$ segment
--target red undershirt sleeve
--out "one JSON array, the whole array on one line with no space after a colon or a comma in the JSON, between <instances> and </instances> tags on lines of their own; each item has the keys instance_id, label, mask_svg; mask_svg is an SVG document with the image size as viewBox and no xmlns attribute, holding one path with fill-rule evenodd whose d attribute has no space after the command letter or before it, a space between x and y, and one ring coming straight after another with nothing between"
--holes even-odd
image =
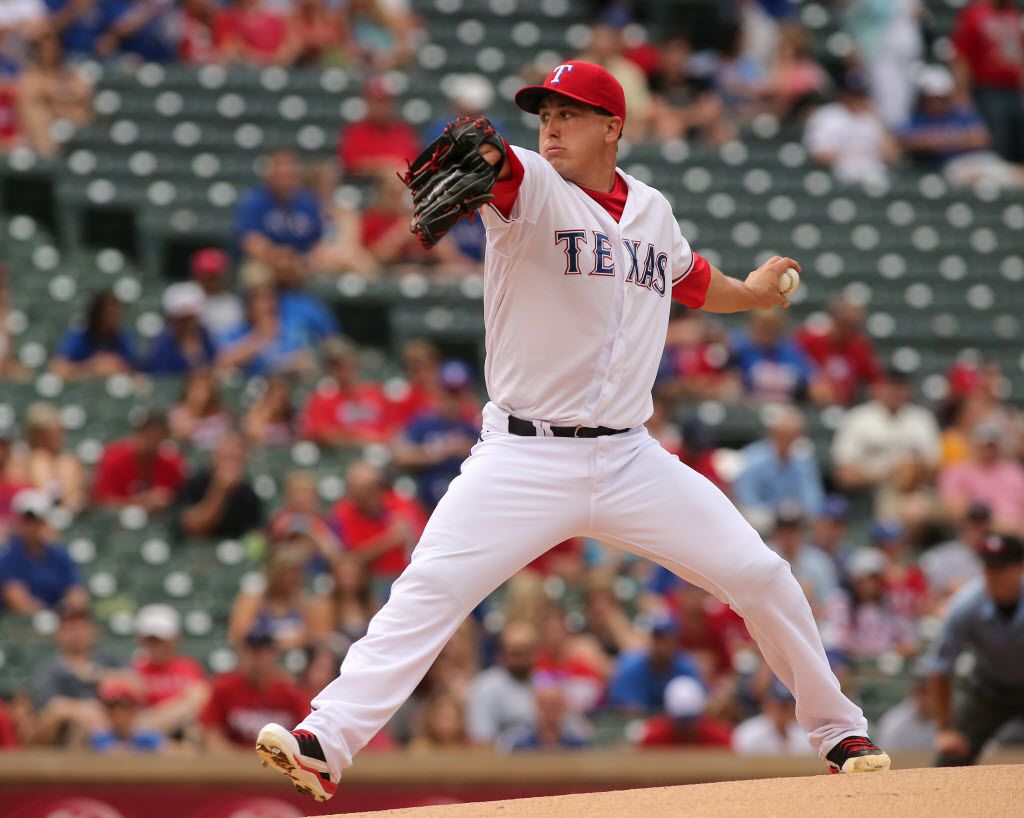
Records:
<instances>
[{"instance_id":1,"label":"red undershirt sleeve","mask_svg":"<svg viewBox=\"0 0 1024 818\"><path fill-rule=\"evenodd\" d=\"M504 141L506 154L506 160L511 168L512 174L510 178L497 182L492 191L494 198L491 203L501 214L506 219L511 218L511 212L516 200L519 189L522 184L525 174L524 166L507 141Z\"/></svg>"},{"instance_id":2,"label":"red undershirt sleeve","mask_svg":"<svg viewBox=\"0 0 1024 818\"><path fill-rule=\"evenodd\" d=\"M698 309L703 306L710 283L711 275L711 266L707 260L693 252L693 265L689 273L687 274L673 286L671 292L673 301L679 302L691 309Z\"/></svg>"}]
</instances>

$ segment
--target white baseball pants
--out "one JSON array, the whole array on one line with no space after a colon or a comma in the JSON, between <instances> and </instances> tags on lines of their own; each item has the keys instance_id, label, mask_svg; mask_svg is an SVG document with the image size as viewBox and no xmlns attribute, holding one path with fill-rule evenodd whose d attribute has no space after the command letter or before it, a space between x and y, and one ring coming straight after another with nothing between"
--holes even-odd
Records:
<instances>
[{"instance_id":1,"label":"white baseball pants","mask_svg":"<svg viewBox=\"0 0 1024 818\"><path fill-rule=\"evenodd\" d=\"M313 699L313 710L299 727L317 734L333 776L337 777L409 696L461 622L496 587L555 544L574 536L589 536L653 560L715 595L741 614L771 668L796 697L796 717L821 757L844 736L866 734L867 724L861 710L845 697L829 665L808 603L787 562L770 550L718 488L670 455L642 426L621 434L590 439L514 436L507 433L507 415L490 403L485 409L483 435L432 515L408 567L393 586L390 599L371 621L367 634L348 651L338 677Z\"/></svg>"}]
</instances>

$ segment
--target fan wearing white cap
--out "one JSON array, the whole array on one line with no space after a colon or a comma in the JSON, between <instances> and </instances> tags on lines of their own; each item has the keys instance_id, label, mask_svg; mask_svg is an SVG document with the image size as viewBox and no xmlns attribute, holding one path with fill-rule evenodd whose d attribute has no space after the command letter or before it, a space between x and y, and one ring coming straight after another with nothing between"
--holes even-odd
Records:
<instances>
[{"instance_id":1,"label":"fan wearing white cap","mask_svg":"<svg viewBox=\"0 0 1024 818\"><path fill-rule=\"evenodd\" d=\"M18 614L31 614L63 604L88 604L88 596L81 584L77 568L65 549L54 538L50 523L52 503L47 493L34 489L24 489L13 497L12 508L15 518L12 532L0 554L0 611L5 609Z\"/></svg>"},{"instance_id":2,"label":"fan wearing white cap","mask_svg":"<svg viewBox=\"0 0 1024 818\"><path fill-rule=\"evenodd\" d=\"M638 730L629 729L636 744L646 747L683 745L713 747L729 747L731 743L731 728L726 722L705 715L707 694L702 683L693 677L680 676L671 680L666 687L664 695L664 714L649 719L640 725Z\"/></svg>"},{"instance_id":3,"label":"fan wearing white cap","mask_svg":"<svg viewBox=\"0 0 1024 818\"><path fill-rule=\"evenodd\" d=\"M153 342L144 357L142 369L149 374L158 376L181 375L194 369L211 365L215 356L215 347L212 339L201 321L206 299L204 291L197 283L189 281L172 284L164 291L162 303L166 324L165 328Z\"/></svg>"},{"instance_id":4,"label":"fan wearing white cap","mask_svg":"<svg viewBox=\"0 0 1024 818\"><path fill-rule=\"evenodd\" d=\"M153 603L140 608L136 615L135 628L140 647L132 658L132 667L141 679L144 692L146 709L140 714L140 720L146 727L172 735L195 723L209 696L209 689L202 666L195 659L178 653L178 643L181 627L180 614L170 605Z\"/></svg>"},{"instance_id":5,"label":"fan wearing white cap","mask_svg":"<svg viewBox=\"0 0 1024 818\"><path fill-rule=\"evenodd\" d=\"M957 186L972 186L982 182L1000 187L1018 188L1024 185L1024 167L1008 162L993 150L990 134L979 112L962 95L957 94L954 78L945 67L929 66L920 71L917 78L919 97L918 109L901 135L902 146L926 169L942 171L950 183Z\"/></svg>"}]
</instances>

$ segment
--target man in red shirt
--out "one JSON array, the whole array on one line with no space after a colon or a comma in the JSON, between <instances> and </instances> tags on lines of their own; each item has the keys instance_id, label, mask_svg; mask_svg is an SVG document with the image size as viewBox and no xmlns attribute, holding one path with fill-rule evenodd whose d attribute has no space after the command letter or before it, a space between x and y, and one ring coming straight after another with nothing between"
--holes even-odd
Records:
<instances>
[{"instance_id":1,"label":"man in red shirt","mask_svg":"<svg viewBox=\"0 0 1024 818\"><path fill-rule=\"evenodd\" d=\"M729 747L731 742L731 729L727 723L704 715L706 693L700 681L689 676L677 676L666 686L664 697L665 713L651 718L643 722L634 742L643 747L674 746L684 745L710 747Z\"/></svg>"},{"instance_id":2,"label":"man in red shirt","mask_svg":"<svg viewBox=\"0 0 1024 818\"><path fill-rule=\"evenodd\" d=\"M393 95L382 81L375 78L368 81L364 88L364 99L367 107L364 119L345 128L340 135L337 147L339 163L345 173L364 174L380 171L391 173L416 157L420 151L420 141L414 130L396 115Z\"/></svg>"},{"instance_id":3,"label":"man in red shirt","mask_svg":"<svg viewBox=\"0 0 1024 818\"><path fill-rule=\"evenodd\" d=\"M976 0L960 13L952 37L956 53L954 68L960 87L971 91L975 104L991 132L993 148L1004 158L1017 163L1024 162L1024 33L1021 13L1013 0Z\"/></svg>"},{"instance_id":4,"label":"man in red shirt","mask_svg":"<svg viewBox=\"0 0 1024 818\"><path fill-rule=\"evenodd\" d=\"M136 633L139 640L139 648L132 660L132 667L141 680L146 709L140 714L140 722L146 727L172 736L194 723L209 697L209 689L203 669L195 659L178 653L178 638L180 634L180 618L178 612L170 605L153 603L142 607L136 616Z\"/></svg>"},{"instance_id":5,"label":"man in red shirt","mask_svg":"<svg viewBox=\"0 0 1024 818\"><path fill-rule=\"evenodd\" d=\"M388 403L379 383L372 381L359 381L358 376L358 361L355 347L346 341L335 338L324 341L323 348L330 379L311 394L302 412L300 427L302 436L319 444L329 446L355 446L386 441L393 431Z\"/></svg>"},{"instance_id":6,"label":"man in red shirt","mask_svg":"<svg viewBox=\"0 0 1024 818\"><path fill-rule=\"evenodd\" d=\"M380 469L362 460L352 465L346 473L347 495L333 507L332 514L336 528L346 549L353 552L369 565L373 579L388 586L407 566L411 550L418 541L426 522L424 511L414 499L404 497L385 485Z\"/></svg>"},{"instance_id":7,"label":"man in red shirt","mask_svg":"<svg viewBox=\"0 0 1024 818\"><path fill-rule=\"evenodd\" d=\"M285 17L265 8L262 0L236 0L230 6L217 12L213 20L213 38L215 49L222 59L230 61L241 61L258 64L284 64L290 61L292 50L289 45L287 21Z\"/></svg>"},{"instance_id":8,"label":"man in red shirt","mask_svg":"<svg viewBox=\"0 0 1024 818\"><path fill-rule=\"evenodd\" d=\"M97 466L92 498L97 504L109 506L138 505L149 511L161 510L169 505L185 477L185 461L175 446L170 441L167 421L164 413L154 410L146 413L137 424L133 434L107 445Z\"/></svg>"},{"instance_id":9,"label":"man in red shirt","mask_svg":"<svg viewBox=\"0 0 1024 818\"><path fill-rule=\"evenodd\" d=\"M822 322L807 321L797 333L797 341L807 355L820 369L819 387L829 403L851 405L860 399L861 392L879 378L881 372L872 343L862 329L865 317L863 307L848 298L838 297L829 304L829 317Z\"/></svg>"},{"instance_id":10,"label":"man in red shirt","mask_svg":"<svg viewBox=\"0 0 1024 818\"><path fill-rule=\"evenodd\" d=\"M279 667L277 650L271 633L264 629L254 629L246 638L241 647L237 669L213 678L211 696L201 716L206 747L214 749L222 749L234 746L251 749L261 728L269 722L298 723L309 713L309 704L306 694Z\"/></svg>"}]
</instances>

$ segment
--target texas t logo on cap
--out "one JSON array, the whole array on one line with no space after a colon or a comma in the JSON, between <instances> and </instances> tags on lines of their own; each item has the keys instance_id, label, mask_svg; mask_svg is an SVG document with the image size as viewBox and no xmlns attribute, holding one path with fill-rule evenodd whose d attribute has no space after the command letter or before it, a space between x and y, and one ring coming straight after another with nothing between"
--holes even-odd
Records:
<instances>
[{"instance_id":1,"label":"texas t logo on cap","mask_svg":"<svg viewBox=\"0 0 1024 818\"><path fill-rule=\"evenodd\" d=\"M549 83L552 85L560 84L562 74L566 72L572 71L574 66L570 64L563 64L556 67L553 72L553 76Z\"/></svg>"}]
</instances>

